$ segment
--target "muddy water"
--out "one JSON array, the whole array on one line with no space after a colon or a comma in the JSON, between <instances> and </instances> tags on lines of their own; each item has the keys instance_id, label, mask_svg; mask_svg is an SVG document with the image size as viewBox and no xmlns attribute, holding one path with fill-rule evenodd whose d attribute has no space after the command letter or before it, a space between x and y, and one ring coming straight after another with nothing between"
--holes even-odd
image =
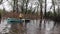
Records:
<instances>
[{"instance_id":1,"label":"muddy water","mask_svg":"<svg viewBox=\"0 0 60 34\"><path fill-rule=\"evenodd\" d=\"M26 28L24 26L23 29L25 29L23 34L60 34L60 23L59 25L56 21L56 25L54 21L50 20L45 20L45 23L43 19L43 22L42 20L41 27L39 27L40 21L41 20L30 20L29 24L28 22ZM7 19L3 20L2 19L0 26L0 33L2 33L2 34L6 32L7 33L8 33L11 27L11 24L8 24L6 20Z\"/></svg>"}]
</instances>

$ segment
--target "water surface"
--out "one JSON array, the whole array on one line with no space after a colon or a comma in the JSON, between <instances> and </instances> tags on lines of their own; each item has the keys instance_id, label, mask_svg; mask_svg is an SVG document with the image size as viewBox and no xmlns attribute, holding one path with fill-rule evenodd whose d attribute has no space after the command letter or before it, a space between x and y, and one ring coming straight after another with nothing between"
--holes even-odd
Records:
<instances>
[{"instance_id":1,"label":"water surface","mask_svg":"<svg viewBox=\"0 0 60 34\"><path fill-rule=\"evenodd\" d=\"M30 20L29 24L28 22L26 28L24 26L23 29L26 29L24 33L22 34L60 34L60 24L57 23L59 22L56 22L56 25L54 21L50 20L45 20L45 23L44 20L42 21L41 26L41 28L39 24L40 24L40 20ZM6 20L7 19L2 19L0 26L0 32L2 33L9 32L11 27L11 24L8 24Z\"/></svg>"}]
</instances>

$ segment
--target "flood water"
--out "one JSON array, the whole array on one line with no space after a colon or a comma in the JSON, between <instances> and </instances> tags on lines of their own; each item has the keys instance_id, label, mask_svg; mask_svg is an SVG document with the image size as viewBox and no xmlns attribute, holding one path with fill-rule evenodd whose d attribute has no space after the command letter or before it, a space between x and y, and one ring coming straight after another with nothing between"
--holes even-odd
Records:
<instances>
[{"instance_id":1,"label":"flood water","mask_svg":"<svg viewBox=\"0 0 60 34\"><path fill-rule=\"evenodd\" d=\"M27 27L23 27L24 31L24 32L19 33L22 34L20 33L25 34L60 34L60 25L57 21L56 24L54 21L50 20L45 20L45 23L44 20L42 22L40 27L39 23L40 25L40 20L30 20L29 24L28 22L26 26ZM4 34L5 32L9 34L12 34L10 33L9 32L11 28L11 24L8 24L6 20L7 19L2 19L0 26L0 34ZM13 23L13 25L14 25L14 24ZM25 26L25 25L24 24L24 26ZM12 32L13 32L13 31L12 30ZM16 33L15 32L15 34L16 34Z\"/></svg>"}]
</instances>

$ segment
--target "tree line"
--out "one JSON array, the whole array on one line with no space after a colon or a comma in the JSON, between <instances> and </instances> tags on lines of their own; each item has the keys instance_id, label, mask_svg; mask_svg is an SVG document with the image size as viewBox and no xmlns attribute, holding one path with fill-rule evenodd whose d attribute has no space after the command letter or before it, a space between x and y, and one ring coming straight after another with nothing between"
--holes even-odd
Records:
<instances>
[{"instance_id":1,"label":"tree line","mask_svg":"<svg viewBox=\"0 0 60 34\"><path fill-rule=\"evenodd\" d=\"M24 13L24 14L36 14L41 16L40 19L42 20L44 16L44 18L50 18L51 17L52 18L52 16L55 17L54 20L56 17L59 17L59 15L58 14L59 14L59 12L60 10L58 9L57 13L56 13L56 10L55 10L56 7L55 6L56 6L56 3L54 2L54 0L51 0L52 1L52 6L49 8L52 9L53 6L53 14L52 11L47 12L47 9L48 7L47 6L48 4L47 4L47 0L37 0L38 2L35 3L35 5L38 5L33 8L33 3L30 3L30 0L11 0L11 2L9 2L9 0L7 0L9 2L9 5L11 5L12 8L14 9L12 11L13 11L13 14L16 11L18 13L18 12ZM3 3L3 0L0 1L0 4L2 4ZM31 6L28 8L29 2ZM44 7L44 11L43 11L43 7ZM45 4L43 5L43 4ZM59 8L59 6L58 7ZM40 9L38 10L38 9ZM43 13L45 13L43 14ZM45 6L45 7L44 6ZM58 14L57 14L58 13ZM58 16L57 15L58 15Z\"/></svg>"}]
</instances>

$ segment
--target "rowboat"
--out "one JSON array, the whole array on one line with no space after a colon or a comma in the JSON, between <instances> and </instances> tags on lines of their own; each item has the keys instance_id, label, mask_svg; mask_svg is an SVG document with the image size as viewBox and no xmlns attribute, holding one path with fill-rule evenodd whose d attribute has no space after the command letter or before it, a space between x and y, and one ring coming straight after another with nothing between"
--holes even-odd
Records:
<instances>
[{"instance_id":1,"label":"rowboat","mask_svg":"<svg viewBox=\"0 0 60 34\"><path fill-rule=\"evenodd\" d=\"M21 19L12 18L8 18L7 21L7 23L13 24L16 23L23 23L25 21Z\"/></svg>"}]
</instances>

